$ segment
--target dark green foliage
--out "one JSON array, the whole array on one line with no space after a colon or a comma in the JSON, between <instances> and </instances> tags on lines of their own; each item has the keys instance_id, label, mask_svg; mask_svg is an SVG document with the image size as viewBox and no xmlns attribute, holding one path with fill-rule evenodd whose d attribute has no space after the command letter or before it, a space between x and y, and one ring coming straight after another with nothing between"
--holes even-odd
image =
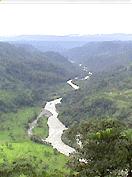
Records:
<instances>
[{"instance_id":1,"label":"dark green foliage","mask_svg":"<svg viewBox=\"0 0 132 177\"><path fill-rule=\"evenodd\" d=\"M0 98L0 107L0 111L4 112L16 110L18 108L22 106L33 106L36 102L45 100L49 99L49 94L55 90L54 87L56 87L60 84L67 81L68 79L76 76L79 72L76 66L72 64L64 57L57 53L51 52L43 53L34 48L30 46L17 46L6 43L0 42L0 97L2 94L3 99Z\"/></svg>"},{"instance_id":2,"label":"dark green foliage","mask_svg":"<svg viewBox=\"0 0 132 177\"><path fill-rule=\"evenodd\" d=\"M92 177L98 176L102 177L111 176L118 176L122 169L124 171L126 170L131 171L132 170L130 166L132 158L132 149L129 149L130 145L130 144L126 137L128 137L127 134L123 135L125 131L128 131L127 127L122 123L119 121L109 119L105 119L101 121L90 122L86 122L86 123L76 127L76 134L80 134L80 141L82 142L82 146L81 148L77 148L77 152L74 156L74 157L70 163L70 166L74 168L80 173L77 176L83 177L81 176L94 176ZM85 159L85 162L79 162L79 159Z\"/></svg>"},{"instance_id":3,"label":"dark green foliage","mask_svg":"<svg viewBox=\"0 0 132 177\"><path fill-rule=\"evenodd\" d=\"M28 158L25 157L21 159L17 159L10 164L8 161L5 165L5 161L4 163L0 165L0 176L3 177L12 177L16 176L25 175L29 177L45 177L43 176L47 177L49 176L44 169L38 170L37 169L39 166L40 165L35 163L36 157L32 157Z\"/></svg>"},{"instance_id":4,"label":"dark green foliage","mask_svg":"<svg viewBox=\"0 0 132 177\"><path fill-rule=\"evenodd\" d=\"M108 73L105 72L91 76L91 79L87 81L81 81L76 84L80 84L80 88L78 91L74 91L65 96L62 100L62 103L59 108L60 112L59 118L62 121L68 126L72 124L74 122L80 122L81 120L94 119L99 119L105 117L116 117L119 119L129 123L130 127L131 125L131 118L132 114L131 110L132 110L131 104L132 98L132 75L131 64L127 67L119 68L115 70L111 73L107 72Z\"/></svg>"}]
</instances>

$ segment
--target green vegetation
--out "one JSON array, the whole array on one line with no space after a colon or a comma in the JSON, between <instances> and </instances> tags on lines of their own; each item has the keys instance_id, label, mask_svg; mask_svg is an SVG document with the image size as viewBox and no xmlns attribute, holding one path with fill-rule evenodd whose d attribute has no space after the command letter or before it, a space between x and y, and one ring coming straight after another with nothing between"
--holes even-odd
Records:
<instances>
[{"instance_id":1,"label":"green vegetation","mask_svg":"<svg viewBox=\"0 0 132 177\"><path fill-rule=\"evenodd\" d=\"M33 119L35 119L39 111L40 111L39 108L35 107L25 107L27 108L22 108L16 112L6 113L1 113L0 118L1 122L0 127L0 143L7 142L18 142L22 141L29 140L27 133L28 123L32 122Z\"/></svg>"},{"instance_id":2,"label":"green vegetation","mask_svg":"<svg viewBox=\"0 0 132 177\"><path fill-rule=\"evenodd\" d=\"M46 176L48 177L53 176L64 177L65 175L70 173L70 169L69 169L65 166L68 159L68 158L63 155L62 155L55 150L51 147L47 145L42 145L31 142L27 134L28 123L33 121L34 118L35 120L37 113L38 115L39 109L37 108L24 108L15 113L3 113L1 118L3 118L3 120L0 126L1 131L0 132L0 176L5 177L17 177L22 175L34 177L42 177ZM38 122L38 126L34 131L35 135L39 137L43 136L43 138L47 136L48 130L47 123L46 125L47 118L43 118ZM41 128L39 125L41 125L42 124Z\"/></svg>"},{"instance_id":3,"label":"green vegetation","mask_svg":"<svg viewBox=\"0 0 132 177\"><path fill-rule=\"evenodd\" d=\"M78 171L77 176L80 177L115 177L124 176L131 177L132 175L132 148L131 150L132 144L132 129L130 133L130 131L125 124L121 123L120 121L109 119L103 119L105 120L97 121L87 122L80 124L80 126L76 125L72 129L74 132L73 134L71 130L68 135L71 141L75 141L75 133L79 135L79 138L82 143L81 149L76 147L76 154L73 155L69 164L72 168ZM84 159L85 161L81 162L80 163L79 159Z\"/></svg>"},{"instance_id":4,"label":"green vegetation","mask_svg":"<svg viewBox=\"0 0 132 177\"><path fill-rule=\"evenodd\" d=\"M126 68L127 67L120 68L116 70L111 73L101 73L97 75L96 74L92 76L90 80L77 82L80 86L80 89L76 91L73 91L66 96L62 99L62 103L59 110L60 110L59 118L64 124L68 126L76 122L79 122L83 120L94 119L100 119L106 117L115 117L122 121L127 122L130 126L132 123L131 118L132 114L131 110L132 108L131 104L132 98L132 69L131 64L130 66Z\"/></svg>"},{"instance_id":5,"label":"green vegetation","mask_svg":"<svg viewBox=\"0 0 132 177\"><path fill-rule=\"evenodd\" d=\"M63 177L65 173L65 175L70 173L70 169L68 169L65 165L68 159L68 158L63 155L62 155L55 150L51 147L47 145L41 145L31 142L25 142L21 143L9 143L1 144L0 147L0 172L0 176L5 177L17 177L21 175L25 175L27 177L42 177L46 176L47 177L54 176Z\"/></svg>"},{"instance_id":6,"label":"green vegetation","mask_svg":"<svg viewBox=\"0 0 132 177\"><path fill-rule=\"evenodd\" d=\"M71 171L64 165L67 163L67 158L59 153L51 147L47 145L37 144L31 141L29 137L27 132L29 125L37 116L40 112L40 109L47 101L63 95L71 90L66 86L66 82L70 77L74 77L78 74L78 70L76 66L72 64L64 57L57 53L51 52L44 53L37 50L31 46L25 45L12 45L8 43L0 42L0 111L0 177L20 177L24 176L39 177L43 176L52 177L50 176L63 177ZM48 134L47 118L43 118L38 121L38 126L33 131L35 137L38 137L37 141L42 138L46 138ZM65 87L66 89L62 88Z\"/></svg>"},{"instance_id":7,"label":"green vegetation","mask_svg":"<svg viewBox=\"0 0 132 177\"><path fill-rule=\"evenodd\" d=\"M84 81L75 81L80 86L79 90L69 93L62 101L61 107L59 108L60 112L59 118L69 127L64 133L62 138L65 143L75 148L76 150L76 154L72 155L69 164L71 168L77 171L76 177L114 177L125 176L132 177L132 128L132 108L131 104L132 98L132 68L130 64L129 66L125 67L121 67L117 69L112 71L111 73L107 72L99 73L92 76L90 80ZM77 144L77 137L80 140L82 145ZM79 159L85 159L85 161L80 162Z\"/></svg>"},{"instance_id":8,"label":"green vegetation","mask_svg":"<svg viewBox=\"0 0 132 177\"><path fill-rule=\"evenodd\" d=\"M59 53L51 52L44 53L37 50L31 46L12 45L7 43L0 42L0 97L0 111L5 112L9 112L17 109L23 106L35 106L50 99L51 99L50 94L56 91L55 89L58 85L66 82L69 78L74 77L78 75L79 71L77 67L69 62L66 58L60 55Z\"/></svg>"},{"instance_id":9,"label":"green vegetation","mask_svg":"<svg viewBox=\"0 0 132 177\"><path fill-rule=\"evenodd\" d=\"M118 67L123 66L127 66L132 60L131 61L132 49L132 41L96 41L94 42L89 42L80 47L76 47L68 50L67 52L67 56L72 60L78 63L80 63L87 67L88 69L88 71L92 71L94 73L100 72L104 71L109 72Z\"/></svg>"},{"instance_id":10,"label":"green vegetation","mask_svg":"<svg viewBox=\"0 0 132 177\"><path fill-rule=\"evenodd\" d=\"M43 117L39 119L37 123L37 125L33 130L33 135L40 137L44 139L48 137L48 127L47 122L48 118L47 117Z\"/></svg>"},{"instance_id":11,"label":"green vegetation","mask_svg":"<svg viewBox=\"0 0 132 177\"><path fill-rule=\"evenodd\" d=\"M115 177L123 176L125 172L128 177L132 177L132 112L132 65L130 65L131 52L132 46L131 42L110 42L92 43L82 47L76 54L82 56L81 52L84 51L84 58L83 63L89 66L89 68L95 70L98 68L106 71L110 67L110 72L94 73L90 79L84 81L74 80L80 86L80 90L72 90L66 83L67 80L77 76L81 77L84 73L75 65L70 63L66 58L55 52L40 52L31 46L25 45L13 45L6 43L0 43L0 123L0 177L64 177L68 176L89 177ZM69 164L69 169L67 165L69 158L59 153L49 145L42 143L41 138L45 139L48 135L47 118L44 116L38 120L38 125L33 130L33 135L31 139L28 136L27 131L31 122L35 120L40 111L40 105L44 106L47 101L54 99L59 97L63 97L62 104L57 107L60 113L59 118L69 128L64 132L63 139L66 143L72 146L76 149L76 153L72 155ZM77 142L77 136L82 144L81 148ZM81 158L85 159L85 162L79 162ZM94 43L94 47L91 51L91 49ZM75 52L76 48L71 50ZM75 169L75 174L72 173ZM91 63L88 62L90 58Z\"/></svg>"},{"instance_id":12,"label":"green vegetation","mask_svg":"<svg viewBox=\"0 0 132 177\"><path fill-rule=\"evenodd\" d=\"M67 168L66 165L68 158L63 155L62 155L52 148L51 146L42 144L37 144L32 141L30 141L30 139L27 134L28 124L34 120L39 113L40 112L40 108L34 107L25 107L27 108L22 108L16 112L8 113L2 113L1 115L1 119L2 121L0 127L0 176L5 177L20 177L18 176L24 175L27 177L31 176L32 177L45 177L43 176L51 177L49 176L64 177L67 173L67 176L70 172L70 169ZM47 118L46 117L42 117L38 122L38 127L35 128L33 132L34 135L40 138L46 138L48 134Z\"/></svg>"}]
</instances>

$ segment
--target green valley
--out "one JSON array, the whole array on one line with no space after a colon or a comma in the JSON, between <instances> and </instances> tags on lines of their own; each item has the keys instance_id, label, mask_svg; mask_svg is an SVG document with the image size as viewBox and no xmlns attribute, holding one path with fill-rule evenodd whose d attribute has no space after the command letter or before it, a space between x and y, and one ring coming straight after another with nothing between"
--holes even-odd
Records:
<instances>
[{"instance_id":1,"label":"green valley","mask_svg":"<svg viewBox=\"0 0 132 177\"><path fill-rule=\"evenodd\" d=\"M132 176L132 151L131 147L132 143L132 75L131 54L132 42L108 41L102 42L94 42L80 45L76 48L70 48L63 50L59 53L55 51L48 51L44 52L32 46L28 42L24 44L12 42L8 43L0 42L0 136L0 177L117 177ZM76 85L78 89L75 89L66 82L71 79ZM60 144L60 150L55 149L53 143ZM43 111L49 111L51 115L47 116ZM28 131L30 127L32 132L30 137ZM67 148L69 152L73 152L68 158ZM46 124L50 120L51 127ZM49 141L44 140L49 136ZM36 120L35 124L31 127L32 124ZM73 45L78 45L74 41ZM89 70L94 73L89 74ZM89 76L86 80L84 76ZM58 49L60 51L63 46ZM59 153L62 152L67 155Z\"/></svg>"},{"instance_id":2,"label":"green valley","mask_svg":"<svg viewBox=\"0 0 132 177\"><path fill-rule=\"evenodd\" d=\"M51 52L43 53L30 46L13 45L6 43L1 42L0 45L0 114L0 174L1 177L13 177L28 176L35 177L48 176L46 177L55 176L60 177L70 174L70 169L66 165L68 158L65 156L59 153L54 149L51 146L40 143L41 144L31 141L27 131L31 122L36 119L40 112L42 107L47 101L59 96L65 94L71 90L66 86L65 82L71 77L78 75L78 67L73 65L64 57L57 53ZM48 134L47 117L42 117L38 122L38 126L34 128L33 135L39 138L46 138Z\"/></svg>"}]
</instances>

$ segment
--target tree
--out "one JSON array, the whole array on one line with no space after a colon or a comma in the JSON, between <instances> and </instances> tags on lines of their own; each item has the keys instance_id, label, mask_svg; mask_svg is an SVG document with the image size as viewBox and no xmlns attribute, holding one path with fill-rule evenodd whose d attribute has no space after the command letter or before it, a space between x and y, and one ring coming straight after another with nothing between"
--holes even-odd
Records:
<instances>
[{"instance_id":1,"label":"tree","mask_svg":"<svg viewBox=\"0 0 132 177\"><path fill-rule=\"evenodd\" d=\"M130 161L131 157L129 157L130 153L127 147L131 148L129 147L127 141L124 137L122 133L126 128L126 126L122 123L116 120L108 119L107 120L103 120L99 121L91 122L85 124L84 123L80 129L80 135L82 143L82 147L78 149L76 154L74 156L74 161L72 157L72 162L70 162L70 166L79 172L77 176L85 177L86 176L94 177L96 176L105 177L109 175L110 176L115 176L117 177L119 172L128 168L128 156ZM84 160L79 160L82 159Z\"/></svg>"},{"instance_id":2,"label":"tree","mask_svg":"<svg viewBox=\"0 0 132 177\"><path fill-rule=\"evenodd\" d=\"M127 164L128 176L126 177L132 177L132 129L128 129L128 130L124 132L124 137L126 140L126 148L128 152L127 160Z\"/></svg>"}]
</instances>

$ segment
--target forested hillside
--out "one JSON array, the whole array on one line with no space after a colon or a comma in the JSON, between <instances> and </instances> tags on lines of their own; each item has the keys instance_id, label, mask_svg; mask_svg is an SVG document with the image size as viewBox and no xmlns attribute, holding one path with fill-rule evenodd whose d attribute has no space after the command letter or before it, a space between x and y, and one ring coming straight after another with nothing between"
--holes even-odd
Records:
<instances>
[{"instance_id":1,"label":"forested hillside","mask_svg":"<svg viewBox=\"0 0 132 177\"><path fill-rule=\"evenodd\" d=\"M104 72L92 75L89 80L81 81L76 82L80 85L80 89L76 91L74 91L70 93L65 97L64 97L62 101L63 101L62 108L60 108L61 112L59 116L62 121L67 125L71 125L71 123L75 122L79 122L83 120L94 119L98 119L108 117L115 117L125 122L129 122L131 125L132 123L131 117L132 115L131 109L132 110L131 104L132 98L132 66L130 65L126 67L122 67L112 71L113 72Z\"/></svg>"},{"instance_id":2,"label":"forested hillside","mask_svg":"<svg viewBox=\"0 0 132 177\"><path fill-rule=\"evenodd\" d=\"M27 46L16 46L6 43L0 42L0 76L1 74L0 81L0 96L1 94L0 103L0 110L5 112L9 109L13 110L13 108L27 105L30 106L34 104L35 102L43 99L42 97L48 98L48 94L50 89L59 84L66 82L70 78L75 77L78 73L77 67L72 64L64 57L57 53L52 52L44 53L40 52L31 46L25 45Z\"/></svg>"},{"instance_id":3,"label":"forested hillside","mask_svg":"<svg viewBox=\"0 0 132 177\"><path fill-rule=\"evenodd\" d=\"M63 141L77 150L71 157L69 162L69 166L73 169L77 171L77 177L126 177L132 177L132 110L132 65L128 65L127 67L123 67L117 68L111 72L104 72L92 75L89 80L73 81L80 86L81 89L75 90L63 98L61 106L57 108L60 110L59 118L68 128L64 133L62 137Z\"/></svg>"},{"instance_id":4,"label":"forested hillside","mask_svg":"<svg viewBox=\"0 0 132 177\"><path fill-rule=\"evenodd\" d=\"M115 68L117 67L126 65L132 61L132 42L130 41L104 41L102 42L90 42L86 44L81 47L73 48L74 49L69 49L66 54L67 55L69 59L71 59L76 62L81 63L87 66L89 70L94 72L105 71L111 70L111 68Z\"/></svg>"}]
</instances>

